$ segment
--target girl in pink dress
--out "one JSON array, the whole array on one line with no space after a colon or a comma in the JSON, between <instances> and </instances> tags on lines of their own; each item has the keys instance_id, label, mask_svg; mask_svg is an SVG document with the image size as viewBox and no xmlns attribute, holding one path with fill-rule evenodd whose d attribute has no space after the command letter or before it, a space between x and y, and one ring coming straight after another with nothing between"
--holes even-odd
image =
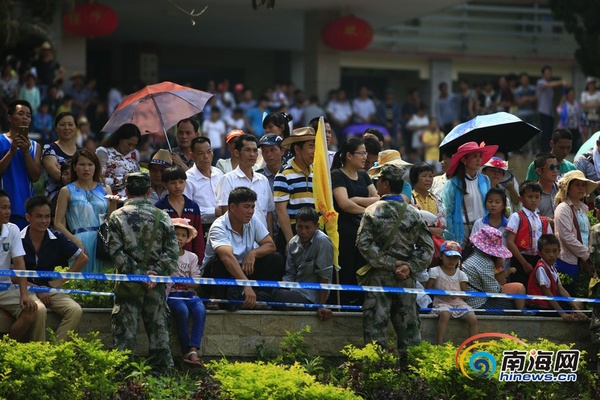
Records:
<instances>
[{"instance_id":1,"label":"girl in pink dress","mask_svg":"<svg viewBox=\"0 0 600 400\"><path fill-rule=\"evenodd\" d=\"M459 243L452 241L445 241L440 248L440 257L441 265L430 269L429 272L429 279L427 283L427 288L451 291L466 291L468 278L466 274L459 268L462 250ZM440 316L437 327L437 343L442 346L450 317L463 319L467 322L469 333L469 337L477 334L477 319L471 308L461 297L453 296L435 296L433 303L434 311L433 309L432 314ZM462 309L460 310L450 310L452 309Z\"/></svg>"}]
</instances>

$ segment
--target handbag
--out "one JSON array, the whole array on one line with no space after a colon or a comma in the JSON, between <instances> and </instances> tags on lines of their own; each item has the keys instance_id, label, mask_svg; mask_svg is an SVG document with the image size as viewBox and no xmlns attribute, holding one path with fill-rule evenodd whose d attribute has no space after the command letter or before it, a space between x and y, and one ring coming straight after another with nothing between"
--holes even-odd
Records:
<instances>
[{"instance_id":1,"label":"handbag","mask_svg":"<svg viewBox=\"0 0 600 400\"><path fill-rule=\"evenodd\" d=\"M394 236L393 234L397 229L402 221L406 210L406 203L405 207L400 210L398 217L391 231L387 232L389 234L386 241L381 249L381 253L385 252L389 247ZM369 275L373 266L366 264L357 270L356 273L357 283L360 285L365 285L368 281Z\"/></svg>"},{"instance_id":2,"label":"handbag","mask_svg":"<svg viewBox=\"0 0 600 400\"><path fill-rule=\"evenodd\" d=\"M105 220L99 227L97 231L96 252L96 258L103 261L111 261L108 245L108 224Z\"/></svg>"},{"instance_id":3,"label":"handbag","mask_svg":"<svg viewBox=\"0 0 600 400\"><path fill-rule=\"evenodd\" d=\"M116 281L113 290L115 296L124 299L131 299L144 297L147 291L144 285L138 282L122 281ZM159 210L157 210L153 230L144 253L144 257L140 264L140 265L144 265L148 262L150 255L150 247L154 242L159 222L161 221L161 214ZM121 273L117 268L116 273Z\"/></svg>"}]
</instances>

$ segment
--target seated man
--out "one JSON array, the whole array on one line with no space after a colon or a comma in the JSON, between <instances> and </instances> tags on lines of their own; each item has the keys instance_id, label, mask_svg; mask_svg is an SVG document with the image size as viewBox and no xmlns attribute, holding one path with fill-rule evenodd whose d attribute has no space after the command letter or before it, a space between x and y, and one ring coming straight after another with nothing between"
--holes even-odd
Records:
<instances>
[{"instance_id":1,"label":"seated man","mask_svg":"<svg viewBox=\"0 0 600 400\"><path fill-rule=\"evenodd\" d=\"M27 292L26 277L13 278L19 285L19 290L12 288L0 291L0 310L9 312L16 320L7 331L10 338L19 341L24 341L27 333L31 327L36 317L36 313L47 314L44 306L34 295ZM8 193L0 188L0 244L3 251L0 254L0 269L5 270L11 269L11 262L14 270L25 270L25 265L23 259L25 253L19 235L19 228L14 224L9 222L11 211L11 205ZM38 324L37 329L32 329L31 340L44 341L44 327ZM0 283L10 283L11 279L7 277L0 277Z\"/></svg>"},{"instance_id":2,"label":"seated man","mask_svg":"<svg viewBox=\"0 0 600 400\"><path fill-rule=\"evenodd\" d=\"M275 245L267 229L254 213L257 196L256 192L246 187L238 187L231 191L228 198L228 212L216 219L209 230L203 263L201 268L203 275L216 278L268 280L277 281L281 279L284 269L283 257L275 251ZM244 286L242 295L244 299L244 308L252 308L256 306L257 294L251 286ZM225 298L225 287L216 286L212 288L214 297L219 298ZM227 292L229 298L236 299L240 293L239 287L232 287ZM270 293L270 289L256 288L258 292Z\"/></svg>"},{"instance_id":3,"label":"seated man","mask_svg":"<svg viewBox=\"0 0 600 400\"><path fill-rule=\"evenodd\" d=\"M58 266L66 266L73 262L69 272L80 272L88 261L87 255L76 245L57 230L49 228L51 217L51 202L46 196L35 196L28 199L25 205L26 213L25 217L29 225L21 231L21 238L25 254L25 265L28 270L47 271L53 271ZM68 340L68 331L75 330L83 313L80 305L76 302L66 293L37 293L37 296L46 307L50 308L63 318L56 332L57 340ZM36 278L29 278L29 285L35 286L58 287L64 283L64 279L51 280ZM45 313L37 315L35 325L42 324L45 333Z\"/></svg>"},{"instance_id":4,"label":"seated man","mask_svg":"<svg viewBox=\"0 0 600 400\"><path fill-rule=\"evenodd\" d=\"M331 283L333 267L333 244L327 235L319 230L319 214L314 208L303 207L296 216L296 228L297 234L293 237L288 246L286 266L283 281L294 282L308 282ZM274 292L275 302L325 304L329 294L329 290L315 290L299 288L281 289ZM316 311L320 319L325 320L332 317L332 311L327 308L320 308Z\"/></svg>"}]
</instances>

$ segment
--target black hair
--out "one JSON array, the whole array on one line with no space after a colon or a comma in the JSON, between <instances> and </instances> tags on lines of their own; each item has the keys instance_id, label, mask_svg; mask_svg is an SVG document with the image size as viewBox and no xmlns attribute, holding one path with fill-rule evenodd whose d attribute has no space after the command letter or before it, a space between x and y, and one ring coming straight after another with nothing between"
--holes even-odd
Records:
<instances>
[{"instance_id":1,"label":"black hair","mask_svg":"<svg viewBox=\"0 0 600 400\"><path fill-rule=\"evenodd\" d=\"M34 209L35 208L40 206L47 205L52 211L52 203L46 196L40 195L36 196L33 196L28 199L27 200L25 204L26 213L31 214Z\"/></svg>"},{"instance_id":2,"label":"black hair","mask_svg":"<svg viewBox=\"0 0 600 400\"><path fill-rule=\"evenodd\" d=\"M130 195L134 197L143 196L148 192L149 187L136 187L138 186L132 187L128 187L126 186L127 191Z\"/></svg>"},{"instance_id":3,"label":"black hair","mask_svg":"<svg viewBox=\"0 0 600 400\"><path fill-rule=\"evenodd\" d=\"M548 70L552 71L552 69L549 65L545 65L540 69L542 76L546 70Z\"/></svg>"},{"instance_id":4,"label":"black hair","mask_svg":"<svg viewBox=\"0 0 600 400\"><path fill-rule=\"evenodd\" d=\"M238 204L248 202L257 202L257 194L253 190L246 187L237 187L231 191L228 197L228 205L234 204Z\"/></svg>"},{"instance_id":5,"label":"black hair","mask_svg":"<svg viewBox=\"0 0 600 400\"><path fill-rule=\"evenodd\" d=\"M364 134L368 133L376 136L380 142L384 142L384 137L383 133L379 130L375 128L367 128L363 133L363 137L364 135Z\"/></svg>"},{"instance_id":6,"label":"black hair","mask_svg":"<svg viewBox=\"0 0 600 400\"><path fill-rule=\"evenodd\" d=\"M377 155L380 153L382 149L380 144L378 140L372 137L368 137L363 139L364 144L366 150L369 155Z\"/></svg>"},{"instance_id":7,"label":"black hair","mask_svg":"<svg viewBox=\"0 0 600 400\"><path fill-rule=\"evenodd\" d=\"M559 246L558 247L560 251L560 242L558 238L553 234L542 234L538 240L538 249L541 253L543 247L553 245Z\"/></svg>"},{"instance_id":8,"label":"black hair","mask_svg":"<svg viewBox=\"0 0 600 400\"><path fill-rule=\"evenodd\" d=\"M9 103L7 107L7 115L11 116L15 113L17 105L21 105L29 108L31 114L33 117L33 110L31 105L28 101L24 100L14 100Z\"/></svg>"},{"instance_id":9,"label":"black hair","mask_svg":"<svg viewBox=\"0 0 600 400\"><path fill-rule=\"evenodd\" d=\"M571 131L569 129L565 128L558 128L560 129L556 129L553 131L551 140L552 140L555 145L559 140L564 139L569 140L573 140L573 135Z\"/></svg>"},{"instance_id":10,"label":"black hair","mask_svg":"<svg viewBox=\"0 0 600 400\"><path fill-rule=\"evenodd\" d=\"M506 218L506 213L508 204L508 200L506 194L506 193L503 189L496 187L492 188L490 188L485 197L484 203L484 207L487 202L488 198L492 195L498 195L501 197L504 207L502 211L502 213Z\"/></svg>"},{"instance_id":11,"label":"black hair","mask_svg":"<svg viewBox=\"0 0 600 400\"><path fill-rule=\"evenodd\" d=\"M321 117L321 116L317 117L316 117L310 120L309 125L315 132L318 130L318 126L319 120ZM330 123L329 122L327 118L323 116L324 122L324 124Z\"/></svg>"},{"instance_id":12,"label":"black hair","mask_svg":"<svg viewBox=\"0 0 600 400\"><path fill-rule=\"evenodd\" d=\"M271 123L276 126L280 128L283 126L282 136L284 139L290 136L291 132L290 131L289 122L293 121L293 117L289 114L285 112L274 112L267 115L264 119L262 123L263 128L265 128Z\"/></svg>"},{"instance_id":13,"label":"black hair","mask_svg":"<svg viewBox=\"0 0 600 400\"><path fill-rule=\"evenodd\" d=\"M521 184L519 190L519 192L520 196L524 196L527 191L537 192L538 193L542 194L542 188L538 182L529 180L531 181L526 181Z\"/></svg>"},{"instance_id":14,"label":"black hair","mask_svg":"<svg viewBox=\"0 0 600 400\"><path fill-rule=\"evenodd\" d=\"M350 137L345 140L338 151L335 153L331 167L331 170L340 168L344 165L347 152L348 153L354 153L360 145L364 145L364 141L362 139L355 137Z\"/></svg>"},{"instance_id":15,"label":"black hair","mask_svg":"<svg viewBox=\"0 0 600 400\"><path fill-rule=\"evenodd\" d=\"M10 199L9 193L4 190L5 189L0 189L0 198L6 197Z\"/></svg>"},{"instance_id":16,"label":"black hair","mask_svg":"<svg viewBox=\"0 0 600 400\"><path fill-rule=\"evenodd\" d=\"M141 133L138 127L131 123L125 123L118 128L109 136L104 140L102 145L107 148L109 148L117 146L120 140L128 139L133 137L137 137L141 141Z\"/></svg>"},{"instance_id":17,"label":"black hair","mask_svg":"<svg viewBox=\"0 0 600 400\"><path fill-rule=\"evenodd\" d=\"M317 104L319 103L319 99L317 95L310 95L309 98L309 103L317 103Z\"/></svg>"},{"instance_id":18,"label":"black hair","mask_svg":"<svg viewBox=\"0 0 600 400\"><path fill-rule=\"evenodd\" d=\"M168 167L162 171L162 182L167 183L171 181L182 180L187 180L187 176L185 172L180 166L170 166L172 167Z\"/></svg>"},{"instance_id":19,"label":"black hair","mask_svg":"<svg viewBox=\"0 0 600 400\"><path fill-rule=\"evenodd\" d=\"M550 159L556 159L555 155L551 153L540 153L538 154L537 154L534 160L534 167L537 168L544 168L547 160Z\"/></svg>"},{"instance_id":20,"label":"black hair","mask_svg":"<svg viewBox=\"0 0 600 400\"><path fill-rule=\"evenodd\" d=\"M410 182L413 187L417 184L419 177L420 174L424 172L431 172L433 173L434 171L432 166L425 162L421 162L414 164L411 168L409 174L409 178Z\"/></svg>"},{"instance_id":21,"label":"black hair","mask_svg":"<svg viewBox=\"0 0 600 400\"><path fill-rule=\"evenodd\" d=\"M210 110L211 113L215 112L216 113L220 113L221 111L219 107L217 106L212 106Z\"/></svg>"},{"instance_id":22,"label":"black hair","mask_svg":"<svg viewBox=\"0 0 600 400\"><path fill-rule=\"evenodd\" d=\"M198 121L192 118L181 119L177 124L177 128L179 129L179 125L182 123L189 122L193 125L194 132L198 132L200 126Z\"/></svg>"},{"instance_id":23,"label":"black hair","mask_svg":"<svg viewBox=\"0 0 600 400\"><path fill-rule=\"evenodd\" d=\"M385 181L389 183L391 192L394 194L401 194L404 186L404 180L390 180L385 178L384 176L380 175L378 178L379 181Z\"/></svg>"},{"instance_id":24,"label":"black hair","mask_svg":"<svg viewBox=\"0 0 600 400\"><path fill-rule=\"evenodd\" d=\"M58 113L54 119L54 125L55 129L57 127L59 122L64 118L70 116L72 117L74 121L76 120L75 116L72 112L68 111Z\"/></svg>"},{"instance_id":25,"label":"black hair","mask_svg":"<svg viewBox=\"0 0 600 400\"><path fill-rule=\"evenodd\" d=\"M256 143L258 147L258 139L254 135L246 133L243 133L245 134L239 136L234 139L234 149L239 151L243 148L244 144L244 141Z\"/></svg>"},{"instance_id":26,"label":"black hair","mask_svg":"<svg viewBox=\"0 0 600 400\"><path fill-rule=\"evenodd\" d=\"M318 224L319 220L319 214L314 208L308 207L304 207L300 209L296 215L296 221L311 222L317 224Z\"/></svg>"},{"instance_id":27,"label":"black hair","mask_svg":"<svg viewBox=\"0 0 600 400\"><path fill-rule=\"evenodd\" d=\"M209 138L207 137L201 136L193 138L190 146L192 153L195 145L199 143L201 144L206 143L208 143L210 147L211 146L211 142Z\"/></svg>"}]
</instances>

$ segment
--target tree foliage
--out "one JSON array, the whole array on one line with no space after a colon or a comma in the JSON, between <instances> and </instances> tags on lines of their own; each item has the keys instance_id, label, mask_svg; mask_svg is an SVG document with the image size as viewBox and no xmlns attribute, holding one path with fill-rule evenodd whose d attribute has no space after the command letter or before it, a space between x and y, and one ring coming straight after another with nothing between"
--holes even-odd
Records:
<instances>
[{"instance_id":1,"label":"tree foliage","mask_svg":"<svg viewBox=\"0 0 600 400\"><path fill-rule=\"evenodd\" d=\"M573 35L579 47L575 50L575 57L579 64L584 74L597 77L600 76L600 47L600 2L585 0L571 0L567 1L559 0L550 0L549 5L556 19L563 21L566 30Z\"/></svg>"}]
</instances>

